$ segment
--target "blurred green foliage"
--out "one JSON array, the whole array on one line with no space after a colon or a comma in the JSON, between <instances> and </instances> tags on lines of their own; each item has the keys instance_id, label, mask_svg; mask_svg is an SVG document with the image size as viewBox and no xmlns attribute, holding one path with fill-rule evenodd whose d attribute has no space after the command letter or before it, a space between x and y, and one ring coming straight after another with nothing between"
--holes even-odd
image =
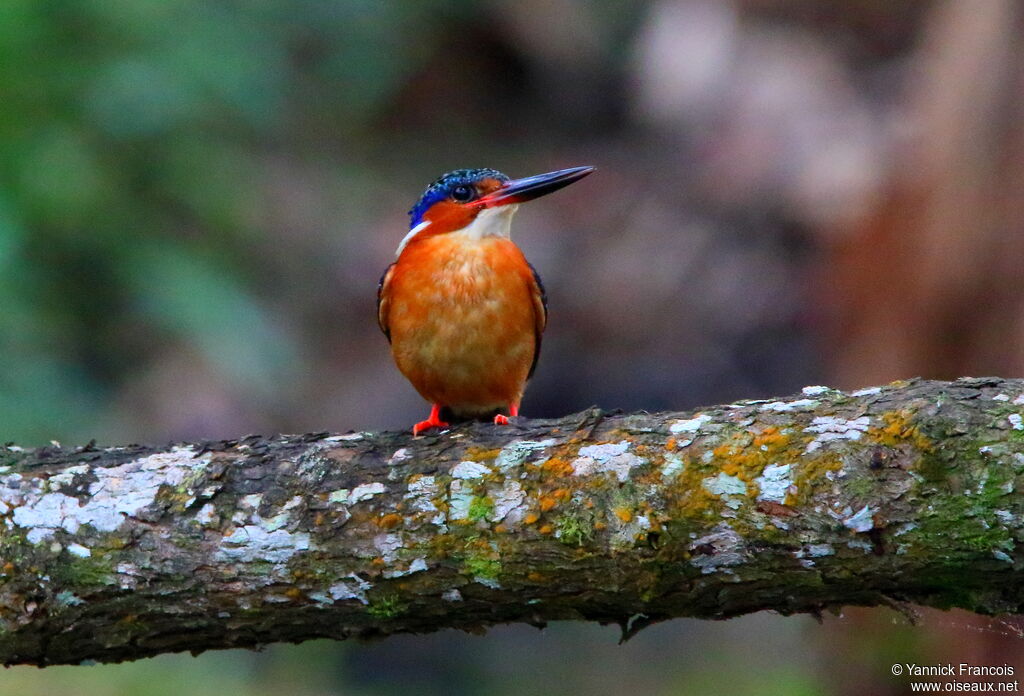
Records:
<instances>
[{"instance_id":1,"label":"blurred green foliage","mask_svg":"<svg viewBox=\"0 0 1024 696\"><path fill-rule=\"evenodd\" d=\"M261 255L254 250L266 204L258 175L262 159L280 148L313 147L328 130L331 142L353 144L429 47L430 26L454 6L447 3L317 2L208 2L184 0L5 0L0 6L0 416L4 437L34 444L54 438L87 438L102 420L102 408L120 381L142 366L157 346L178 344L196 354L246 393L257 397L285 377L298 349L261 297Z\"/></svg>"}]
</instances>

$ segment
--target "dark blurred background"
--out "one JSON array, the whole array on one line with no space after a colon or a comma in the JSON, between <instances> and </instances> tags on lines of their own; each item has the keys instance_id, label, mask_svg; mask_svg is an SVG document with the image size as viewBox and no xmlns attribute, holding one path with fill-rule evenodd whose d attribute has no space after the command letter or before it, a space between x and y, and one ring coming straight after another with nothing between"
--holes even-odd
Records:
<instances>
[{"instance_id":1,"label":"dark blurred background","mask_svg":"<svg viewBox=\"0 0 1024 696\"><path fill-rule=\"evenodd\" d=\"M374 321L374 287L407 228L406 212L432 178L456 167L491 166L517 177L587 163L601 170L586 181L519 211L513 233L548 285L551 314L542 360L522 408L528 416L556 416L587 407L658 410L791 393L810 383L853 388L909 377L1024 373L1024 7L1017 1L757 0L444 1L4 0L0 4L0 438L26 444L152 442L263 432L406 428L427 409L394 367ZM893 662L1012 664L1024 672L1024 643L1015 624L926 611L917 627L887 609L815 620L761 615L719 623L680 620L652 627L622 647L613 628L564 624L546 630L500 627L484 638L448 632L369 644L324 642L87 668L13 669L0 672L0 695L447 694L903 694L910 688L888 672Z\"/></svg>"}]
</instances>

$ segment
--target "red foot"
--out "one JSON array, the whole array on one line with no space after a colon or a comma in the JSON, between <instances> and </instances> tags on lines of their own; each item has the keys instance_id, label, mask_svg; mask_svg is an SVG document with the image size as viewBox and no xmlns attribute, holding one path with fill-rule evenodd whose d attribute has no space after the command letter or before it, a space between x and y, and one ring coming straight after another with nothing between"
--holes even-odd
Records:
<instances>
[{"instance_id":1,"label":"red foot","mask_svg":"<svg viewBox=\"0 0 1024 696\"><path fill-rule=\"evenodd\" d=\"M510 417L517 417L519 414L519 409L518 404L509 404L509 410L510 416L506 416L502 414L495 415L493 423L501 425L506 425L510 424Z\"/></svg>"},{"instance_id":2,"label":"red foot","mask_svg":"<svg viewBox=\"0 0 1024 696\"><path fill-rule=\"evenodd\" d=\"M427 429L435 427L446 427L450 424L440 420L440 404L433 404L428 419L414 424L412 431L414 436Z\"/></svg>"}]
</instances>

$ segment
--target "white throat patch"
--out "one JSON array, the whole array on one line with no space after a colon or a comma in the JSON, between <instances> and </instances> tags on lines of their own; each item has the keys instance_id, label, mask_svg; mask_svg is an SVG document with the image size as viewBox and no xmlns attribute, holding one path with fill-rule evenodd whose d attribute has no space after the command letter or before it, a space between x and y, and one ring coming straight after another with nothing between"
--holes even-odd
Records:
<instances>
[{"instance_id":1,"label":"white throat patch","mask_svg":"<svg viewBox=\"0 0 1024 696\"><path fill-rule=\"evenodd\" d=\"M470 239L477 240L487 237L495 237L510 238L510 232L511 220L518 207L516 203L493 208L489 208L482 210L471 223L453 234L463 235Z\"/></svg>"},{"instance_id":2,"label":"white throat patch","mask_svg":"<svg viewBox=\"0 0 1024 696\"><path fill-rule=\"evenodd\" d=\"M487 237L497 237L510 238L511 219L518 208L518 204L510 204L494 208L487 208L480 212L473 221L463 228L451 234L462 235L473 240L478 240ZM431 221L423 221L411 229L401 241L396 251L396 257L400 255L409 242L419 233L430 226Z\"/></svg>"}]
</instances>

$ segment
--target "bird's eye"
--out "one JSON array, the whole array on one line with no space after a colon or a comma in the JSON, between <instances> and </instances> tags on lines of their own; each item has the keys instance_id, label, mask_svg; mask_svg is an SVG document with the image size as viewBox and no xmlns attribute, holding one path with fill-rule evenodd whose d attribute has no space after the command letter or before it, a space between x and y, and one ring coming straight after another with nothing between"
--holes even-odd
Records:
<instances>
[{"instance_id":1,"label":"bird's eye","mask_svg":"<svg viewBox=\"0 0 1024 696\"><path fill-rule=\"evenodd\" d=\"M472 186L463 184L455 187L452 191L451 195L454 200L461 202L466 202L474 198L475 192Z\"/></svg>"}]
</instances>

